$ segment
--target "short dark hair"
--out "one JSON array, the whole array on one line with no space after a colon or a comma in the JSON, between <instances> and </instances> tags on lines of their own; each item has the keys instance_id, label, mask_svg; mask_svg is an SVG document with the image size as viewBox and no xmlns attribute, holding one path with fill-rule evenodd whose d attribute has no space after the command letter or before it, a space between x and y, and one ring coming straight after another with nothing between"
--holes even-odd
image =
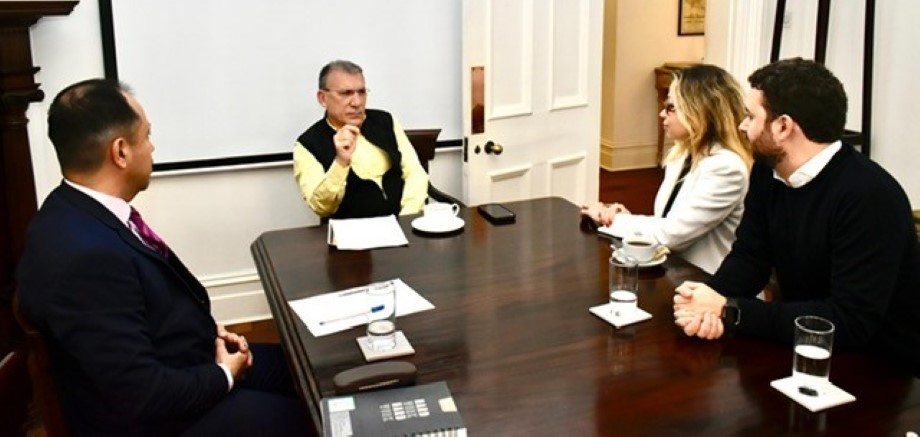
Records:
<instances>
[{"instance_id":1,"label":"short dark hair","mask_svg":"<svg viewBox=\"0 0 920 437\"><path fill-rule=\"evenodd\" d=\"M839 140L843 135L846 121L847 105L847 97L842 84L826 67L816 62L797 57L768 64L751 74L748 79L752 87L763 92L763 105L770 120L785 114L792 118L801 128L804 134L809 140L820 143L827 143Z\"/></svg>"},{"instance_id":2,"label":"short dark hair","mask_svg":"<svg viewBox=\"0 0 920 437\"><path fill-rule=\"evenodd\" d=\"M349 74L363 74L362 68L353 62L345 60L335 60L325 65L321 70L319 75L318 86L320 90L327 90L326 84L329 73L335 70L342 71Z\"/></svg>"},{"instance_id":3,"label":"short dark hair","mask_svg":"<svg viewBox=\"0 0 920 437\"><path fill-rule=\"evenodd\" d=\"M116 81L105 79L90 79L68 86L55 97L48 111L48 134L55 148L62 171L91 172L99 168L105 157L105 149L109 141L116 135L128 135L140 120L140 116L131 106L125 96L129 91L128 87Z\"/></svg>"}]
</instances>

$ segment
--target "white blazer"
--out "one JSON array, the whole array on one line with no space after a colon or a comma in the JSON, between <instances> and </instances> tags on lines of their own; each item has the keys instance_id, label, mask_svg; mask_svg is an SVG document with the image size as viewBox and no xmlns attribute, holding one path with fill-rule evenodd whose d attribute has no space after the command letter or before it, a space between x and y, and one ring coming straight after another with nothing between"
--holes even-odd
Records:
<instances>
[{"instance_id":1,"label":"white blazer","mask_svg":"<svg viewBox=\"0 0 920 437\"><path fill-rule=\"evenodd\" d=\"M690 159L686 154L666 165L664 178L656 196L654 207L654 216L620 214L615 217L615 225L626 234L641 234L652 237L691 263L710 273L714 273L730 250L735 238L735 231L743 214L743 201L749 185L749 171L741 157L719 145L714 145L709 155L704 157L687 175L666 218L661 216L679 176L685 159Z\"/></svg>"}]
</instances>

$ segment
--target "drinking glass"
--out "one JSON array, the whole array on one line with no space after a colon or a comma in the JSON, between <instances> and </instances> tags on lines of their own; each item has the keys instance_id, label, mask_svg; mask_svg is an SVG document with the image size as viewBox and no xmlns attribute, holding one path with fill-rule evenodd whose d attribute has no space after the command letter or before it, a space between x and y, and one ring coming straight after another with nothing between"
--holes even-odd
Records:
<instances>
[{"instance_id":1,"label":"drinking glass","mask_svg":"<svg viewBox=\"0 0 920 437\"><path fill-rule=\"evenodd\" d=\"M638 265L635 260L629 258L621 259L614 252L609 261L609 286L610 306L614 316L619 317L627 315L632 312L637 308L638 275L639 270Z\"/></svg>"},{"instance_id":2,"label":"drinking glass","mask_svg":"<svg viewBox=\"0 0 920 437\"><path fill-rule=\"evenodd\" d=\"M391 280L372 284L368 288L367 294L369 307L367 331L368 343L371 349L378 352L388 351L396 347L396 314L395 307L396 303L395 286Z\"/></svg>"},{"instance_id":3,"label":"drinking glass","mask_svg":"<svg viewBox=\"0 0 920 437\"><path fill-rule=\"evenodd\" d=\"M830 359L832 350L835 326L829 320L816 316L800 316L795 319L793 377L801 381L804 387L813 388L817 386L828 384L829 378Z\"/></svg>"}]
</instances>

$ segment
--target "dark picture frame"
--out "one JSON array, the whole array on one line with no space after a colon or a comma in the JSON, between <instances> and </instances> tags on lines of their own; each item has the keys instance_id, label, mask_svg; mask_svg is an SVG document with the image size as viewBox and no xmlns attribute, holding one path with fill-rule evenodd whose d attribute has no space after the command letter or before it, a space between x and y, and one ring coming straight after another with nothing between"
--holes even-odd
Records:
<instances>
[{"instance_id":1,"label":"dark picture frame","mask_svg":"<svg viewBox=\"0 0 920 437\"><path fill-rule=\"evenodd\" d=\"M678 0L679 5L678 22L678 36L687 36L704 35L705 29L706 0Z\"/></svg>"}]
</instances>

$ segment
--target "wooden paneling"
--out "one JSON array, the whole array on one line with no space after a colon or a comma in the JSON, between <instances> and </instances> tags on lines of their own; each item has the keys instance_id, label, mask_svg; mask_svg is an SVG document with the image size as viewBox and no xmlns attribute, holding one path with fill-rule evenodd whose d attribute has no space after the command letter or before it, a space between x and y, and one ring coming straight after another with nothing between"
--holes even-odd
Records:
<instances>
[{"instance_id":1,"label":"wooden paneling","mask_svg":"<svg viewBox=\"0 0 920 437\"><path fill-rule=\"evenodd\" d=\"M26 227L36 210L36 197L25 113L30 103L42 100L44 95L33 75L40 69L32 63L29 28L42 17L49 15L68 15L78 1L0 1L0 357L21 347L22 335L16 324L12 309L15 266L23 250ZM27 383L14 386L3 386L2 403L14 407L5 409L4 414L10 413L21 419L21 415L12 412L28 404L31 395ZM28 382L25 366L14 364L25 361L24 352L22 356L7 364L4 377ZM7 435L3 429L0 434Z\"/></svg>"},{"instance_id":2,"label":"wooden paneling","mask_svg":"<svg viewBox=\"0 0 920 437\"><path fill-rule=\"evenodd\" d=\"M32 62L29 28L45 15L68 15L78 1L0 1L0 183L0 227L0 312L0 354L4 354L13 348L17 332L11 311L14 269L23 248L25 231L29 221L36 210L36 200L25 112L29 104L44 99L44 94L34 80L34 75L39 69Z\"/></svg>"}]
</instances>

